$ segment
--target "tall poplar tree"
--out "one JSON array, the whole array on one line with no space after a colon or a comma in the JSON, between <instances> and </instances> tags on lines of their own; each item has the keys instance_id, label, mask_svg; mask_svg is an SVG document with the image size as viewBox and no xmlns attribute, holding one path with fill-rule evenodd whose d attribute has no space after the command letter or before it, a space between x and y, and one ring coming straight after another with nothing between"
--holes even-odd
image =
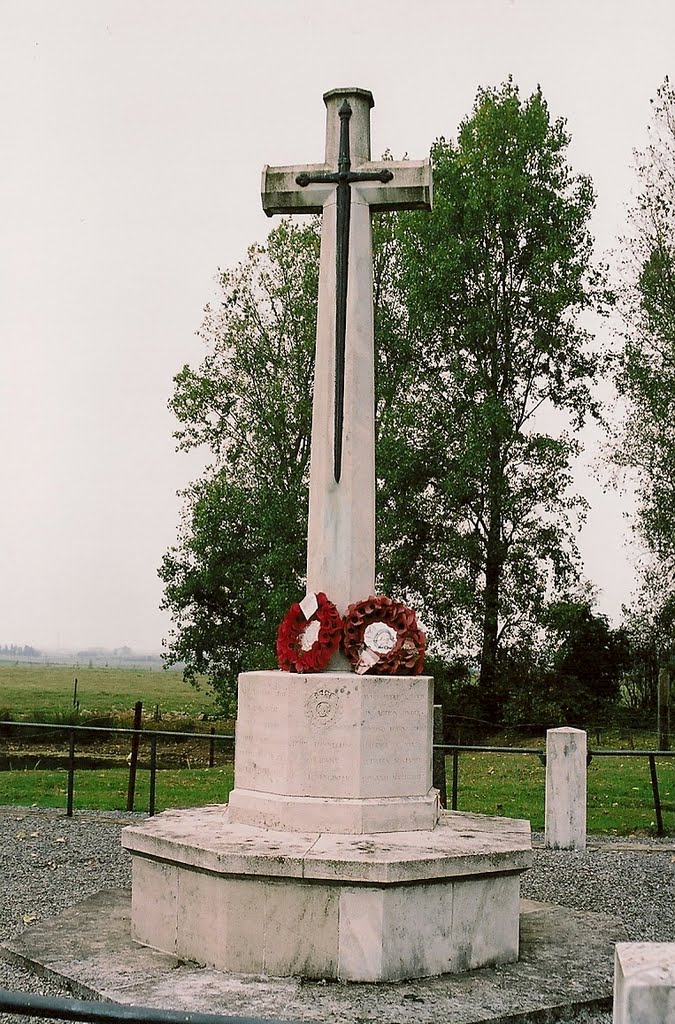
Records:
<instances>
[{"instance_id":1,"label":"tall poplar tree","mask_svg":"<svg viewBox=\"0 0 675 1024\"><path fill-rule=\"evenodd\" d=\"M465 610L475 629L474 646L480 653L480 682L487 712L496 712L499 647L513 641L524 624L536 622L553 587L563 590L578 574L570 521L584 504L570 493L570 462L580 446L571 432L547 433L541 427L543 409L548 405L566 413L571 430L581 427L586 416L597 412L589 387L600 371L600 360L578 318L589 309L603 310L610 298L592 258L593 241L588 226L595 199L590 178L573 172L566 158L570 137L562 120L552 120L540 89L524 101L510 80L499 89L479 90L472 113L461 125L456 142L441 138L433 147L435 206L430 219L407 213L399 219L398 283L409 332L417 338L426 376L435 382L426 418L435 426L434 471L428 494L436 504L437 536L457 566L469 600ZM443 617L457 614L450 601ZM439 524L446 523L445 542Z\"/></svg>"},{"instance_id":2,"label":"tall poplar tree","mask_svg":"<svg viewBox=\"0 0 675 1024\"><path fill-rule=\"evenodd\" d=\"M634 471L637 503L633 526L647 556L643 564L641 606L651 608L654 636L662 653L675 656L675 138L675 90L666 77L653 102L648 144L644 152L635 154L640 192L630 215L630 232L625 241L623 308L625 342L618 367L617 386L627 405L626 417L615 447L615 462Z\"/></svg>"}]
</instances>

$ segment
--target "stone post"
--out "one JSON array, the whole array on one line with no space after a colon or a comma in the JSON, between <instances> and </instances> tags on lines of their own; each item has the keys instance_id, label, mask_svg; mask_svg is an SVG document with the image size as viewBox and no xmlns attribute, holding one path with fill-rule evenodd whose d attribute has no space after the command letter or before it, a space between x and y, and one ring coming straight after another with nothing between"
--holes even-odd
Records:
<instances>
[{"instance_id":1,"label":"stone post","mask_svg":"<svg viewBox=\"0 0 675 1024\"><path fill-rule=\"evenodd\" d=\"M675 943L616 943L615 952L613 1019L614 1024L671 1024L675 1019Z\"/></svg>"},{"instance_id":2,"label":"stone post","mask_svg":"<svg viewBox=\"0 0 675 1024\"><path fill-rule=\"evenodd\" d=\"M584 731L572 728L559 728L547 731L545 825L545 846L558 849L586 850L586 788L587 766L587 736Z\"/></svg>"}]
</instances>

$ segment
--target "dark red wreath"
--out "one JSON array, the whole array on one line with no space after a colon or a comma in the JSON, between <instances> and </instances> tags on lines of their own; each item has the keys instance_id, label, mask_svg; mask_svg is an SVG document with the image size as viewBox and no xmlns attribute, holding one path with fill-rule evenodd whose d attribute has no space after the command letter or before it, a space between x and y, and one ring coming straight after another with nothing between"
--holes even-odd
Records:
<instances>
[{"instance_id":1,"label":"dark red wreath","mask_svg":"<svg viewBox=\"0 0 675 1024\"><path fill-rule=\"evenodd\" d=\"M322 592L315 595L318 607L307 619L299 603L293 603L279 627L276 648L279 666L282 670L301 673L317 672L323 670L339 647L343 623L335 605Z\"/></svg>"},{"instance_id":2,"label":"dark red wreath","mask_svg":"<svg viewBox=\"0 0 675 1024\"><path fill-rule=\"evenodd\" d=\"M417 623L415 612L404 604L382 595L351 604L345 613L343 636L344 653L360 675L365 673L398 675L421 674L424 662L425 636Z\"/></svg>"}]
</instances>

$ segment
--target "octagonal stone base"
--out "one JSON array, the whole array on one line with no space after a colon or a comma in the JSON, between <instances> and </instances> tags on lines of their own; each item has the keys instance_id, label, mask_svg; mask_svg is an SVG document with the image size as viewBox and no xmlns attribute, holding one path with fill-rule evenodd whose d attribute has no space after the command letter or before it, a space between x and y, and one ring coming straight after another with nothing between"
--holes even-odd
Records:
<instances>
[{"instance_id":1,"label":"octagonal stone base","mask_svg":"<svg viewBox=\"0 0 675 1024\"><path fill-rule=\"evenodd\" d=\"M432 788L433 680L427 676L360 676L350 671L303 675L278 671L259 671L239 675L235 760L235 788L229 796L230 821L281 830L362 834L433 829L439 816L438 793Z\"/></svg>"},{"instance_id":2,"label":"octagonal stone base","mask_svg":"<svg viewBox=\"0 0 675 1024\"><path fill-rule=\"evenodd\" d=\"M463 971L482 966L514 961L518 958L519 876L532 862L529 822L446 811L434 830L358 836L274 831L233 822L225 805L192 810L169 811L123 832L123 844L133 857L132 934L138 942L227 972L359 981L392 981Z\"/></svg>"}]
</instances>

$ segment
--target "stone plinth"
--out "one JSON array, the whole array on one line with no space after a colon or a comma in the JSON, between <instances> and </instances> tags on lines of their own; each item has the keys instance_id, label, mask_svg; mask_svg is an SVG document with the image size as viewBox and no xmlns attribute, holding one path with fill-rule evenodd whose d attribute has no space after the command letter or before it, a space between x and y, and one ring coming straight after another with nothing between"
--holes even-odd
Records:
<instances>
[{"instance_id":1,"label":"stone plinth","mask_svg":"<svg viewBox=\"0 0 675 1024\"><path fill-rule=\"evenodd\" d=\"M614 1002L613 1015L614 1024L671 1024L675 1019L675 943L617 943L615 950Z\"/></svg>"},{"instance_id":2,"label":"stone plinth","mask_svg":"<svg viewBox=\"0 0 675 1024\"><path fill-rule=\"evenodd\" d=\"M432 829L439 817L438 793L432 788L433 680L425 676L360 676L350 671L303 675L277 671L243 673L239 678L235 757L235 788L229 797L230 821L283 830L363 834Z\"/></svg>"},{"instance_id":3,"label":"stone plinth","mask_svg":"<svg viewBox=\"0 0 675 1024\"><path fill-rule=\"evenodd\" d=\"M122 842L133 856L132 934L138 942L224 971L358 981L390 981L462 971L486 965L512 962L518 958L519 876L532 862L529 822L445 811L434 830L362 835L277 831L234 822L226 806L213 807L169 812L124 830Z\"/></svg>"}]
</instances>

